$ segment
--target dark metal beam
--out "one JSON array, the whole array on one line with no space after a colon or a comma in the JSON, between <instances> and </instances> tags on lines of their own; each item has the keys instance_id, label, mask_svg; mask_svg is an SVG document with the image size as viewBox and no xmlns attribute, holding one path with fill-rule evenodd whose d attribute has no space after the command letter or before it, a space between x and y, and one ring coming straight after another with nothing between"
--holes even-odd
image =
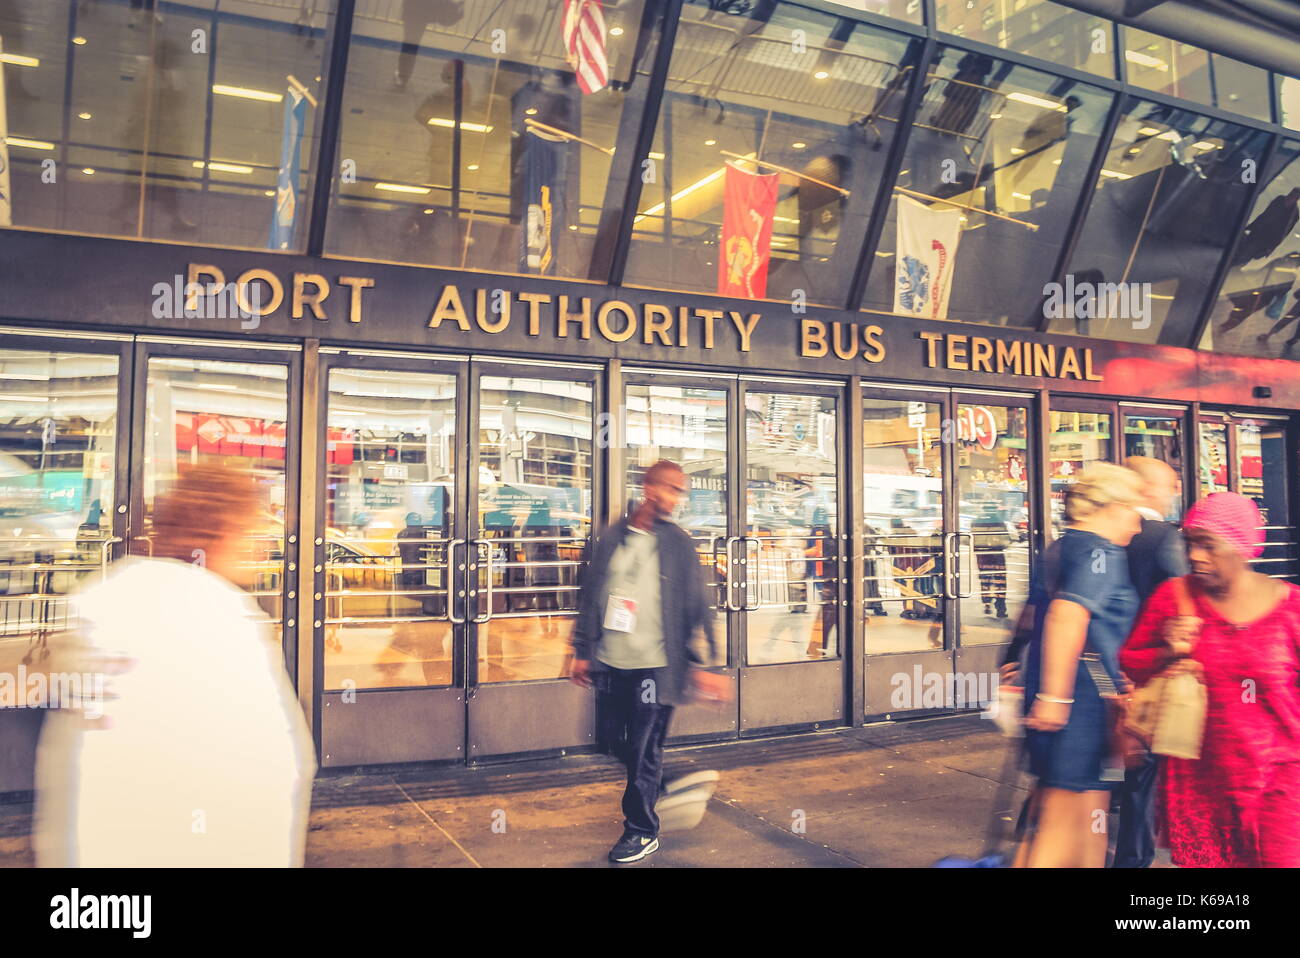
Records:
<instances>
[{"instance_id":1,"label":"dark metal beam","mask_svg":"<svg viewBox=\"0 0 1300 958\"><path fill-rule=\"evenodd\" d=\"M318 256L323 252L330 195L337 164L344 87L356 0L338 0L331 37L331 43L321 115L318 128L319 141L313 173L312 198L308 228L307 255Z\"/></svg>"}]
</instances>

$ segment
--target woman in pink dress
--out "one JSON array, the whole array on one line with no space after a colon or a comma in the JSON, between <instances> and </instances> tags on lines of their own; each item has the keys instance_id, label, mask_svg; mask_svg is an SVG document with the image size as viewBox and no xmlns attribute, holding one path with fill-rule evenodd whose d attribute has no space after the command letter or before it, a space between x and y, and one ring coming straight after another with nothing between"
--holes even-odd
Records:
<instances>
[{"instance_id":1,"label":"woman in pink dress","mask_svg":"<svg viewBox=\"0 0 1300 958\"><path fill-rule=\"evenodd\" d=\"M1173 580L1165 582L1151 597L1120 656L1121 667L1140 686L1172 662L1201 676L1207 691L1207 716L1200 760L1166 758L1160 814L1174 864L1186 867L1300 867L1300 588L1250 570L1249 561L1262 553L1264 536L1260 514L1253 501L1234 493L1216 493L1197 503L1186 515L1184 531L1192 574L1186 578L1200 624L1170 622L1179 616Z\"/></svg>"}]
</instances>

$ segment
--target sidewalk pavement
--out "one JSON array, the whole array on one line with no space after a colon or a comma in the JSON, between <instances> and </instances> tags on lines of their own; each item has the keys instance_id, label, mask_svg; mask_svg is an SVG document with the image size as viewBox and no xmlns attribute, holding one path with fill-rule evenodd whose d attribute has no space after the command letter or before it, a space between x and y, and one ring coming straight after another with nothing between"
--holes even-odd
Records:
<instances>
[{"instance_id":1,"label":"sidewalk pavement","mask_svg":"<svg viewBox=\"0 0 1300 958\"><path fill-rule=\"evenodd\" d=\"M731 866L736 867L925 867L947 854L975 855L981 850L1007 745L991 723L976 716L959 716L753 741L669 750L665 760L669 777L703 767L720 769L722 776L703 822L693 831L664 834L659 852L637 867ZM586 755L469 769L408 767L348 774L323 773L315 783L306 854L308 866L512 867L608 867L605 854L620 834L623 767L607 755ZM30 831L31 801L0 805L0 865L31 865ZM1018 793L1002 814L1012 815L1020 800Z\"/></svg>"}]
</instances>

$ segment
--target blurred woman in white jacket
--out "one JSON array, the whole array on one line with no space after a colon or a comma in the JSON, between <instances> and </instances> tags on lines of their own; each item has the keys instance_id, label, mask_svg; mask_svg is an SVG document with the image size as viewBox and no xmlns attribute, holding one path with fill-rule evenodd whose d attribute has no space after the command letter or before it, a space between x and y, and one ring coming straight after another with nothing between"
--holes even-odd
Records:
<instances>
[{"instance_id":1,"label":"blurred woman in white jacket","mask_svg":"<svg viewBox=\"0 0 1300 958\"><path fill-rule=\"evenodd\" d=\"M35 843L38 866L301 866L315 763L312 743L266 615L238 585L249 571L248 537L263 512L251 477L222 468L195 465L155 502L152 534L155 558L129 558L113 565L107 578L77 596L73 607L78 627L61 656L67 671L105 673L106 701L48 714L38 751Z\"/></svg>"}]
</instances>

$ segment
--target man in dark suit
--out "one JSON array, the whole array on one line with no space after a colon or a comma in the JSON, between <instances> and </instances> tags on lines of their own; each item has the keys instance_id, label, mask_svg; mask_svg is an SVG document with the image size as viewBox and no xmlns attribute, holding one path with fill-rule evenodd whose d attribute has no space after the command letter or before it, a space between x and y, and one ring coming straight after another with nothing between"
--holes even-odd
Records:
<instances>
[{"instance_id":1,"label":"man in dark suit","mask_svg":"<svg viewBox=\"0 0 1300 958\"><path fill-rule=\"evenodd\" d=\"M1124 463L1144 480L1144 502L1137 507L1141 517L1141 531L1131 541L1127 549L1130 577L1143 604L1159 585L1168 578L1187 574L1189 570L1181 533L1177 525L1165 520L1180 492L1180 480L1175 470L1163 461L1143 456L1131 456ZM1149 755L1142 764L1127 771L1119 795L1119 826L1113 868L1145 868L1151 865L1155 852L1154 795L1159 766L1156 756Z\"/></svg>"}]
</instances>

